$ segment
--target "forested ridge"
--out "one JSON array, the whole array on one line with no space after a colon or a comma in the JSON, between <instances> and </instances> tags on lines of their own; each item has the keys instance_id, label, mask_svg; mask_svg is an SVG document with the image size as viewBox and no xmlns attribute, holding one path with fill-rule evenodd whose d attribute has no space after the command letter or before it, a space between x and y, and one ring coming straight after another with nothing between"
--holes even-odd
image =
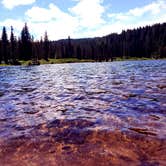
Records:
<instances>
[{"instance_id":1,"label":"forested ridge","mask_svg":"<svg viewBox=\"0 0 166 166\"><path fill-rule=\"evenodd\" d=\"M53 59L68 58L87 59L91 59L97 61L111 61L117 58L129 58L134 57L143 58L141 57L150 58L166 58L166 23L161 24L156 24L152 26L141 27L136 29L123 31L120 35L115 33L102 37L91 38L79 39L71 39L71 38L55 41L49 41L48 36L46 31L44 37L39 40L34 40L34 37L29 33L29 29L26 23L24 26L18 39L14 34L14 30L12 26L9 38L6 31L6 27L3 27L2 33L0 41L0 63L12 64L16 65L19 64L19 60L34 60L36 61L44 58L47 62L49 58Z\"/></svg>"}]
</instances>

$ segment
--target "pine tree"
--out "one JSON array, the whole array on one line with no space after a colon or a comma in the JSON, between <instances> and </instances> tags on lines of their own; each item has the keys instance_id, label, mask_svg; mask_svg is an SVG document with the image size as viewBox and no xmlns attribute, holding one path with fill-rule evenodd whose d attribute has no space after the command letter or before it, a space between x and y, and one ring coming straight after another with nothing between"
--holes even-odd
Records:
<instances>
[{"instance_id":1,"label":"pine tree","mask_svg":"<svg viewBox=\"0 0 166 166\"><path fill-rule=\"evenodd\" d=\"M8 39L6 31L6 29L7 28L3 27L2 34L2 57L5 63L8 64Z\"/></svg>"},{"instance_id":2,"label":"pine tree","mask_svg":"<svg viewBox=\"0 0 166 166\"><path fill-rule=\"evenodd\" d=\"M71 39L70 36L68 36L68 40L66 52L66 57L69 58L73 56L73 47L71 43Z\"/></svg>"},{"instance_id":3,"label":"pine tree","mask_svg":"<svg viewBox=\"0 0 166 166\"><path fill-rule=\"evenodd\" d=\"M81 59L81 49L79 45L78 45L76 49L76 55L77 59Z\"/></svg>"},{"instance_id":4,"label":"pine tree","mask_svg":"<svg viewBox=\"0 0 166 166\"><path fill-rule=\"evenodd\" d=\"M47 62L48 61L49 53L49 42L47 32L46 30L44 37L44 58Z\"/></svg>"},{"instance_id":5,"label":"pine tree","mask_svg":"<svg viewBox=\"0 0 166 166\"><path fill-rule=\"evenodd\" d=\"M16 60L16 44L17 42L15 36L14 38L13 28L11 25L11 30L10 43L10 53L11 63L14 64L15 64Z\"/></svg>"},{"instance_id":6,"label":"pine tree","mask_svg":"<svg viewBox=\"0 0 166 166\"><path fill-rule=\"evenodd\" d=\"M41 40L40 38L38 49L39 49L38 52L38 59L40 59L40 60L44 57L43 48L43 38L41 36Z\"/></svg>"},{"instance_id":7,"label":"pine tree","mask_svg":"<svg viewBox=\"0 0 166 166\"><path fill-rule=\"evenodd\" d=\"M61 53L60 58L65 58L65 47L63 42L61 42L60 45L60 49Z\"/></svg>"},{"instance_id":8,"label":"pine tree","mask_svg":"<svg viewBox=\"0 0 166 166\"><path fill-rule=\"evenodd\" d=\"M29 32L27 24L25 22L25 25L22 30L21 33L21 59L26 60L30 60L32 57L32 47L31 36Z\"/></svg>"}]
</instances>

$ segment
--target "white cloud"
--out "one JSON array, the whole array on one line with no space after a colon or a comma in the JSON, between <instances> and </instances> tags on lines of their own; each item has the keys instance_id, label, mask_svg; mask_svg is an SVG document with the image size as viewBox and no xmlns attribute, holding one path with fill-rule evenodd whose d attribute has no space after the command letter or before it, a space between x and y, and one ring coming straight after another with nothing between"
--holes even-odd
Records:
<instances>
[{"instance_id":1,"label":"white cloud","mask_svg":"<svg viewBox=\"0 0 166 166\"><path fill-rule=\"evenodd\" d=\"M35 22L41 22L58 21L62 21L68 23L69 21L73 21L75 18L68 14L62 11L55 5L51 3L52 4L49 4L48 10L47 8L33 7L26 12L25 14L28 18L30 21Z\"/></svg>"},{"instance_id":2,"label":"white cloud","mask_svg":"<svg viewBox=\"0 0 166 166\"><path fill-rule=\"evenodd\" d=\"M146 17L149 16L153 18L156 16L160 15L160 14L166 10L166 1L162 0L158 0L156 1L155 1L145 6L138 8L139 7L132 9L131 8L128 12L124 13L111 13L107 16L109 17L116 20L122 21L126 20L133 19L133 18L138 19L138 17L140 17L144 20L147 18L143 17L146 15Z\"/></svg>"},{"instance_id":3,"label":"white cloud","mask_svg":"<svg viewBox=\"0 0 166 166\"><path fill-rule=\"evenodd\" d=\"M155 1L150 4L145 6L141 8L136 8L129 10L128 14L130 15L137 16L142 16L147 13L149 13L153 15L159 14L161 10L165 10L166 8L166 4L164 0L157 0L159 1Z\"/></svg>"},{"instance_id":4,"label":"white cloud","mask_svg":"<svg viewBox=\"0 0 166 166\"><path fill-rule=\"evenodd\" d=\"M8 9L12 9L17 6L23 5L27 5L32 4L37 0L2 0L2 3L4 7Z\"/></svg>"},{"instance_id":5,"label":"white cloud","mask_svg":"<svg viewBox=\"0 0 166 166\"><path fill-rule=\"evenodd\" d=\"M49 4L49 7L47 8L33 7L26 12L25 14L27 18L28 22L30 22L30 26L33 31L39 38L47 29L48 33L48 34L52 40L54 39L63 38L67 38L69 34L74 36L74 33L77 29L78 25L78 20L74 17L60 10L57 6L53 4Z\"/></svg>"},{"instance_id":6,"label":"white cloud","mask_svg":"<svg viewBox=\"0 0 166 166\"><path fill-rule=\"evenodd\" d=\"M26 12L25 14L27 18L28 22L31 22L31 30L33 27L33 30L38 37L39 37L39 35L43 34L46 29L51 39L67 38L68 34L69 35L76 38L77 37L83 37L83 30L87 31L89 29L94 30L98 26L99 26L105 22L102 18L102 14L103 14L105 10L103 6L102 5L103 0L90 0L92 1L84 0L76 0L77 4L72 8L68 9L70 11L68 12L64 12L58 8L55 4L49 4L48 8L33 7ZM43 27L41 28L38 27Z\"/></svg>"},{"instance_id":7,"label":"white cloud","mask_svg":"<svg viewBox=\"0 0 166 166\"><path fill-rule=\"evenodd\" d=\"M75 6L69 9L69 10L79 21L80 26L88 28L93 28L100 24L104 23L104 19L102 17L103 13L104 15L105 9L103 5L102 6L103 0L77 0L78 2Z\"/></svg>"},{"instance_id":8,"label":"white cloud","mask_svg":"<svg viewBox=\"0 0 166 166\"><path fill-rule=\"evenodd\" d=\"M147 5L143 6L139 8L138 7L133 9L128 10L127 12L113 13L109 13L108 16L107 23L106 20L104 24L100 24L99 27L93 30L89 30L85 31L83 35L88 37L101 36L107 35L111 33L119 33L123 30L131 29L148 25L152 25L156 23L161 23L166 22L166 1L164 0L156 0L158 1L153 1L153 2Z\"/></svg>"}]
</instances>

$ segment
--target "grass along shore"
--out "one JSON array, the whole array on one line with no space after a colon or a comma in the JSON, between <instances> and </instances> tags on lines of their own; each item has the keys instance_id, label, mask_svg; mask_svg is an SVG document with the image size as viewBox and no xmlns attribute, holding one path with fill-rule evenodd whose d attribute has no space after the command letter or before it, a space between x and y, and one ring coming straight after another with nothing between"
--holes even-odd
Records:
<instances>
[{"instance_id":1,"label":"grass along shore","mask_svg":"<svg viewBox=\"0 0 166 166\"><path fill-rule=\"evenodd\" d=\"M93 60L89 59L85 59L69 58L65 58L61 59L48 59L48 61L47 61L43 59L39 60L39 64L41 65L48 64L55 64L70 63L77 63L92 62L96 62ZM144 57L140 58L136 57L122 58L118 57L113 60L115 61L128 61L143 60L157 60L154 58L146 58ZM26 61L22 60L17 61L21 64L19 65L28 66L33 64L32 61L33 60L30 60ZM2 63L4 64L0 64L0 66L13 66L10 64L6 64ZM162 59L166 59L166 58L162 58Z\"/></svg>"},{"instance_id":2,"label":"grass along shore","mask_svg":"<svg viewBox=\"0 0 166 166\"><path fill-rule=\"evenodd\" d=\"M42 59L38 61L40 65L49 64L55 64L70 63L76 63L91 62L95 62L94 60L86 59L80 59L82 60L75 58L65 58L63 59L48 59L48 61L47 61L43 59ZM19 60L18 62L21 64L19 65L28 66L33 64L32 60L24 61L26 60ZM13 66L10 64L6 64L2 63L4 64L0 64L0 66Z\"/></svg>"}]
</instances>

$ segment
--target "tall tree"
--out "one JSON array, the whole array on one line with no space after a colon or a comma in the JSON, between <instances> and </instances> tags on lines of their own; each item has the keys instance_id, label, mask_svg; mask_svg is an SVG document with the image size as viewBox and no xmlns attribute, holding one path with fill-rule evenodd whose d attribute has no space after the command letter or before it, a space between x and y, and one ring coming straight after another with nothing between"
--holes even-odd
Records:
<instances>
[{"instance_id":1,"label":"tall tree","mask_svg":"<svg viewBox=\"0 0 166 166\"><path fill-rule=\"evenodd\" d=\"M14 64L15 64L16 60L16 44L17 42L15 36L14 38L13 28L11 25L11 29L10 42L10 53L11 63Z\"/></svg>"},{"instance_id":2,"label":"tall tree","mask_svg":"<svg viewBox=\"0 0 166 166\"><path fill-rule=\"evenodd\" d=\"M81 49L79 45L78 45L76 49L76 55L77 59L81 59Z\"/></svg>"},{"instance_id":3,"label":"tall tree","mask_svg":"<svg viewBox=\"0 0 166 166\"><path fill-rule=\"evenodd\" d=\"M25 25L22 30L21 33L21 58L24 60L30 60L32 57L32 47L31 36L29 32L27 24L25 22Z\"/></svg>"},{"instance_id":4,"label":"tall tree","mask_svg":"<svg viewBox=\"0 0 166 166\"><path fill-rule=\"evenodd\" d=\"M44 58L47 62L48 61L49 53L49 42L47 32L46 30L44 37L44 47L43 45L44 49L43 47L44 51Z\"/></svg>"},{"instance_id":5,"label":"tall tree","mask_svg":"<svg viewBox=\"0 0 166 166\"><path fill-rule=\"evenodd\" d=\"M9 56L8 51L8 39L6 31L6 29L7 28L3 27L2 34L2 56L5 63L8 64L8 60Z\"/></svg>"},{"instance_id":6,"label":"tall tree","mask_svg":"<svg viewBox=\"0 0 166 166\"><path fill-rule=\"evenodd\" d=\"M73 52L74 50L72 45L71 42L70 36L68 36L67 42L65 48L65 58L69 58L73 57Z\"/></svg>"}]
</instances>

